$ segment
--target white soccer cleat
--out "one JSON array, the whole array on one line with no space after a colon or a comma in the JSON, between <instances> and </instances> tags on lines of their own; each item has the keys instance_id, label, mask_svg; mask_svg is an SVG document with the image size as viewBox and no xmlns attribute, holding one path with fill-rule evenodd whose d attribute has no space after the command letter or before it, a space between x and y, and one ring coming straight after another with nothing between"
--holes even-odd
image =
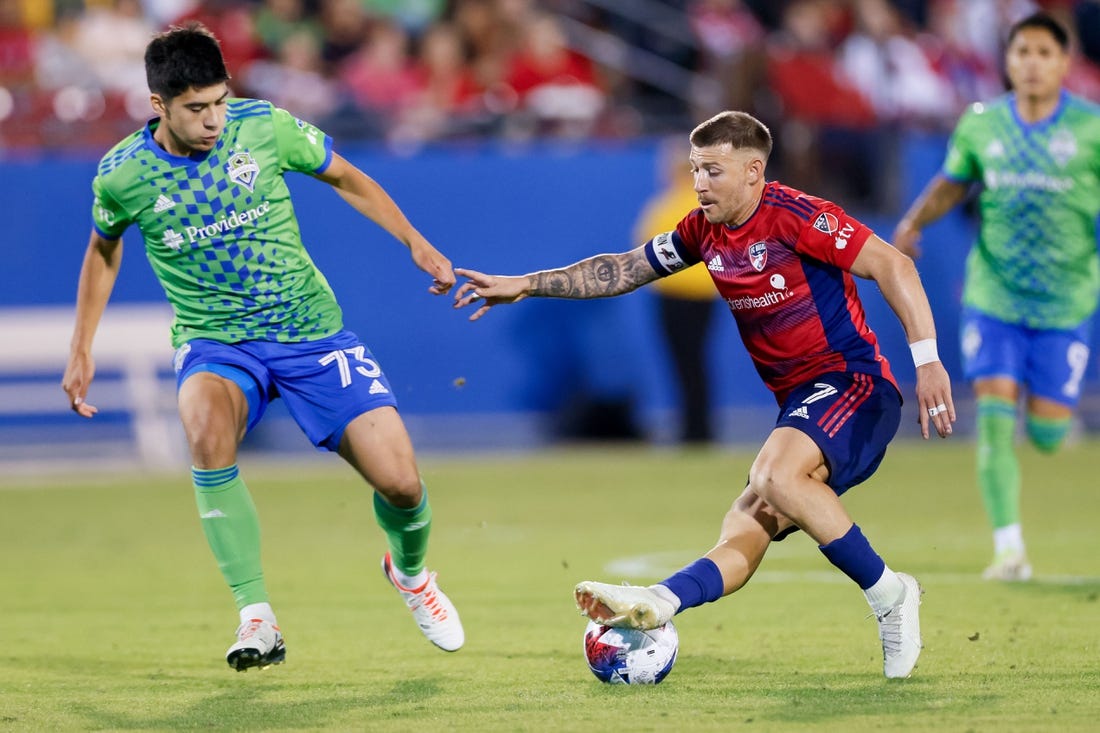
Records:
<instances>
[{"instance_id":1,"label":"white soccer cleat","mask_svg":"<svg viewBox=\"0 0 1100 733\"><path fill-rule=\"evenodd\" d=\"M917 580L908 574L897 573L904 586L903 595L896 605L882 615L877 617L884 658L884 673L887 678L908 678L915 667L922 648L919 618L919 608L923 591Z\"/></svg>"},{"instance_id":2,"label":"white soccer cleat","mask_svg":"<svg viewBox=\"0 0 1100 733\"><path fill-rule=\"evenodd\" d=\"M667 623L675 613L674 605L646 587L626 585L616 585L592 581L584 581L575 586L574 597L578 609L591 620L606 626L648 630L655 629Z\"/></svg>"},{"instance_id":3,"label":"white soccer cleat","mask_svg":"<svg viewBox=\"0 0 1100 733\"><path fill-rule=\"evenodd\" d=\"M982 575L983 579L1007 582L1026 582L1032 578L1032 568L1025 553L1021 550L1009 550L996 555L992 564L985 569Z\"/></svg>"},{"instance_id":4,"label":"white soccer cleat","mask_svg":"<svg viewBox=\"0 0 1100 733\"><path fill-rule=\"evenodd\" d=\"M241 624L236 631L238 639L227 651L226 658L228 665L238 671L246 671L251 668L264 669L275 664L280 664L285 661L286 649L281 632L277 626L268 621L260 619L252 619Z\"/></svg>"},{"instance_id":5,"label":"white soccer cleat","mask_svg":"<svg viewBox=\"0 0 1100 733\"><path fill-rule=\"evenodd\" d=\"M386 553L382 561L382 569L387 579L397 590L412 613L418 626L427 639L444 651L452 652L460 649L464 643L464 631L457 610L450 600L438 587L436 581L436 573L430 573L428 579L421 587L414 589L403 587L395 577L390 553Z\"/></svg>"}]
</instances>

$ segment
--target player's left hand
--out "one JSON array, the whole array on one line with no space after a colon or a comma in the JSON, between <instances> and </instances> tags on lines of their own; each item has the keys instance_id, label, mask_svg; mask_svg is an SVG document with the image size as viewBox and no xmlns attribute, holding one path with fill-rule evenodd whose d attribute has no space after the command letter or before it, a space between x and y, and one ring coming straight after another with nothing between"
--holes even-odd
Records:
<instances>
[{"instance_id":1,"label":"player's left hand","mask_svg":"<svg viewBox=\"0 0 1100 733\"><path fill-rule=\"evenodd\" d=\"M479 306L468 319L472 321L477 320L487 313L492 306L517 302L527 296L527 290L530 284L529 278L522 276L496 276L462 268L457 268L456 273L468 280L459 287L454 296L454 308L460 308L472 304Z\"/></svg>"},{"instance_id":2,"label":"player's left hand","mask_svg":"<svg viewBox=\"0 0 1100 733\"><path fill-rule=\"evenodd\" d=\"M930 435L929 425L933 425L941 438L946 438L953 432L952 424L957 418L951 394L950 378L941 361L933 361L916 368L917 383L916 387L918 402L918 420L923 438L928 439Z\"/></svg>"},{"instance_id":3,"label":"player's left hand","mask_svg":"<svg viewBox=\"0 0 1100 733\"><path fill-rule=\"evenodd\" d=\"M429 292L436 295L442 295L448 293L455 283L456 278L451 261L425 240L421 238L410 245L410 249L413 260L419 269L433 277L433 283L429 288Z\"/></svg>"}]
</instances>

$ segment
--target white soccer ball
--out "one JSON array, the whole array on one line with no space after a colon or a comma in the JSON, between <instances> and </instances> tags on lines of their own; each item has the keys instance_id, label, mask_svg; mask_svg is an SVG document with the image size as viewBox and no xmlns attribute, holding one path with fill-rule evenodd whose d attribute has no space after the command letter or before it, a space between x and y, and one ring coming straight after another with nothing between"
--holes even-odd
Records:
<instances>
[{"instance_id":1,"label":"white soccer ball","mask_svg":"<svg viewBox=\"0 0 1100 733\"><path fill-rule=\"evenodd\" d=\"M676 660L678 651L678 633L671 621L656 629L645 631L605 626L590 620L584 633L584 651L589 668L598 679L609 684L649 685L661 682L671 670Z\"/></svg>"}]
</instances>

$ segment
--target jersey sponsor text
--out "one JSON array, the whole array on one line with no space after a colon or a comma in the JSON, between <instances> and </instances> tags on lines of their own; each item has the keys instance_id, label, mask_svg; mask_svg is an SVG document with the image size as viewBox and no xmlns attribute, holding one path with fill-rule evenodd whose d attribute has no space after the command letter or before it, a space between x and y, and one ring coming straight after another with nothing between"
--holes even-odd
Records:
<instances>
[{"instance_id":1,"label":"jersey sponsor text","mask_svg":"<svg viewBox=\"0 0 1100 733\"><path fill-rule=\"evenodd\" d=\"M265 201L258 206L239 213L235 211L211 224L200 227L187 227L186 232L190 243L217 236L242 227L246 224L257 220L268 213L271 204Z\"/></svg>"}]
</instances>

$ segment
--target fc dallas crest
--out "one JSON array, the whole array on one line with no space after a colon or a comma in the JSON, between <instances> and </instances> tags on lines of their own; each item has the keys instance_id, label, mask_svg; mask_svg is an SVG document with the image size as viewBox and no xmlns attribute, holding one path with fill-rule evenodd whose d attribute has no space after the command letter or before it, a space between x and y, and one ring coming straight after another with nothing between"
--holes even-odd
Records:
<instances>
[{"instance_id":1,"label":"fc dallas crest","mask_svg":"<svg viewBox=\"0 0 1100 733\"><path fill-rule=\"evenodd\" d=\"M755 270L759 272L763 270L766 264L767 258L767 246L765 241L759 241L749 245L747 250L750 263Z\"/></svg>"}]
</instances>

